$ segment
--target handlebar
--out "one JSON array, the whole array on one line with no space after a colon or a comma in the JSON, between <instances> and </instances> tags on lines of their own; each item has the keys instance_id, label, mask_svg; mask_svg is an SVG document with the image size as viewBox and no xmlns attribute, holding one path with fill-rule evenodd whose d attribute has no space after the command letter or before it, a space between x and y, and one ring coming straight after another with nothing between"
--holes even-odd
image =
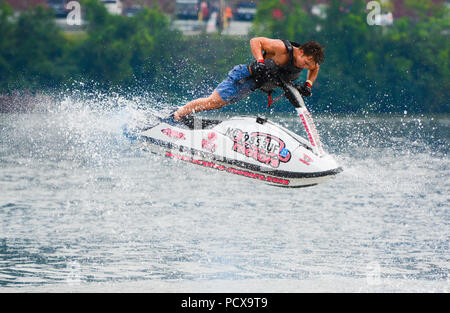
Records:
<instances>
[{"instance_id":1,"label":"handlebar","mask_svg":"<svg viewBox=\"0 0 450 313\"><path fill-rule=\"evenodd\" d=\"M292 105L296 108L306 108L303 98L297 89L290 83L285 82L283 79L279 78L279 83L280 89L281 87L284 92L286 97Z\"/></svg>"}]
</instances>

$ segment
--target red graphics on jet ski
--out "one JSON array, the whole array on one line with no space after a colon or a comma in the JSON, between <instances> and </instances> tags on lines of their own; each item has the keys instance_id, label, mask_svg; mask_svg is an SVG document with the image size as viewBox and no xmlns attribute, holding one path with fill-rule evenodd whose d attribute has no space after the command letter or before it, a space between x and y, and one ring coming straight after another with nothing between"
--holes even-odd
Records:
<instances>
[{"instance_id":1,"label":"red graphics on jet ski","mask_svg":"<svg viewBox=\"0 0 450 313\"><path fill-rule=\"evenodd\" d=\"M244 177L276 186L291 187L304 187L318 184L333 178L342 170L333 157L324 151L317 130L300 94L295 87L289 84L280 84L287 98L294 106L300 120L298 125L306 131L306 139L292 131L269 120L265 117L238 116L225 120L211 120L193 116L184 118L182 123L170 124L164 120L159 123L140 132L139 137L147 148L152 151L174 159Z\"/></svg>"}]
</instances>

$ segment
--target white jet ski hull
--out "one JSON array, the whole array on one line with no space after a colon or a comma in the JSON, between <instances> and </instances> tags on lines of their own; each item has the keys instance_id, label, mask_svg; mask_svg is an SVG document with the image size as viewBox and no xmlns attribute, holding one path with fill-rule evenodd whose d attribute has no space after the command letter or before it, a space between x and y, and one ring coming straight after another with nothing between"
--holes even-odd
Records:
<instances>
[{"instance_id":1,"label":"white jet ski hull","mask_svg":"<svg viewBox=\"0 0 450 313\"><path fill-rule=\"evenodd\" d=\"M310 143L298 135L282 127L264 119L257 119L253 117L236 117L205 128L192 129L161 123L144 131L140 135L149 150L167 157L219 171L245 177L271 185L285 187L304 187L319 184L336 176L342 169L331 156L322 151L318 153Z\"/></svg>"}]
</instances>

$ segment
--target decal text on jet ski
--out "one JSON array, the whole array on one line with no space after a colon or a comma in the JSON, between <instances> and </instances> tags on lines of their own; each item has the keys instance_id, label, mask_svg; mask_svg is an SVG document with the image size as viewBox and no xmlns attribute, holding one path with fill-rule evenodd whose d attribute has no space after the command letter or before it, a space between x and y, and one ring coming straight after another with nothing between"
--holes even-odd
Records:
<instances>
[{"instance_id":1,"label":"decal text on jet ski","mask_svg":"<svg viewBox=\"0 0 450 313\"><path fill-rule=\"evenodd\" d=\"M184 133L174 130L173 130L169 128L165 128L167 129L162 129L161 132L171 138L177 139L181 139L185 140L186 139Z\"/></svg>"},{"instance_id":2,"label":"decal text on jet ski","mask_svg":"<svg viewBox=\"0 0 450 313\"><path fill-rule=\"evenodd\" d=\"M210 152L214 153L216 148L216 144L212 142L217 138L217 134L214 132L210 132L207 139L205 138L202 139L202 148Z\"/></svg>"},{"instance_id":3,"label":"decal text on jet ski","mask_svg":"<svg viewBox=\"0 0 450 313\"><path fill-rule=\"evenodd\" d=\"M303 156L303 158L298 159L305 164L309 166L312 161L313 163L313 159L310 156L305 153Z\"/></svg>"},{"instance_id":4,"label":"decal text on jet ski","mask_svg":"<svg viewBox=\"0 0 450 313\"><path fill-rule=\"evenodd\" d=\"M223 165L216 164L211 161L206 161L200 160L187 156L180 154L170 152L166 152L165 156L171 158L177 159L194 164L209 168L216 169L220 171L224 171L229 173L246 177L269 182L282 185L289 185L291 180L286 179L278 178L270 176L257 173L247 170L236 169L232 167L227 167Z\"/></svg>"},{"instance_id":5,"label":"decal text on jet ski","mask_svg":"<svg viewBox=\"0 0 450 313\"><path fill-rule=\"evenodd\" d=\"M281 162L287 162L291 159L291 154L285 147L284 141L273 135L265 133L257 132L248 133L236 128L228 128L225 135L229 137L234 141L233 150L257 161L268 165L274 168L278 168Z\"/></svg>"}]
</instances>

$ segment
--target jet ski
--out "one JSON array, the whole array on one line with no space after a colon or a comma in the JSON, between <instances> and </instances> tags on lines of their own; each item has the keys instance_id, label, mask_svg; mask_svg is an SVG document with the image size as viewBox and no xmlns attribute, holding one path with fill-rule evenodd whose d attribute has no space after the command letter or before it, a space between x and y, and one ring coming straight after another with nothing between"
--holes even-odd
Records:
<instances>
[{"instance_id":1,"label":"jet ski","mask_svg":"<svg viewBox=\"0 0 450 313\"><path fill-rule=\"evenodd\" d=\"M284 82L282 86L287 99L294 105L308 139L306 139L288 129L269 120L264 116L251 117L247 116L238 116L223 121L204 119L190 115L182 119L180 123L174 124L164 120L139 132L138 137L147 149L168 158L193 164L216 171L229 173L272 185L283 187L304 187L316 185L334 177L343 170L331 155L327 154L324 150L312 118L306 107L301 95L293 85Z\"/></svg>"}]
</instances>

